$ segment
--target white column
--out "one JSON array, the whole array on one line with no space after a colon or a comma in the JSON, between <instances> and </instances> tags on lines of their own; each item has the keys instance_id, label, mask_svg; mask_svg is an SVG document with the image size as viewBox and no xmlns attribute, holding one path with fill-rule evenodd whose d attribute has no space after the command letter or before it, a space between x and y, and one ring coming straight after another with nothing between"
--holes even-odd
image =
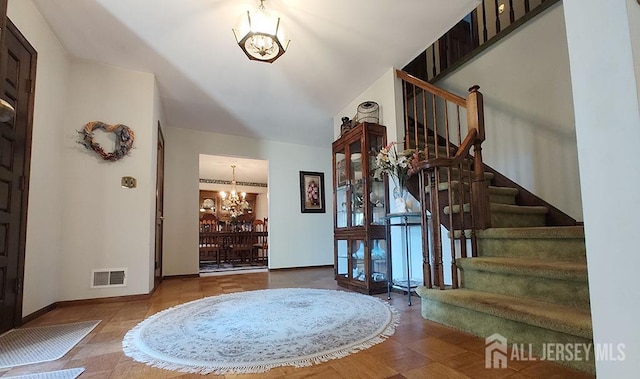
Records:
<instances>
[{"instance_id":1,"label":"white column","mask_svg":"<svg viewBox=\"0 0 640 379\"><path fill-rule=\"evenodd\" d=\"M640 112L638 98L638 81L633 70L640 64L632 55L632 31L636 27L629 23L640 9L636 1L564 0L564 7L573 93L586 240L594 340L597 344L624 344L624 361L615 361L610 358L622 358L616 350L596 363L598 378L624 378L637 377L640 367L640 291L636 280L640 267L640 251L637 237L640 231L640 208L637 203L640 190L640 167L638 163L640 146Z\"/></svg>"}]
</instances>

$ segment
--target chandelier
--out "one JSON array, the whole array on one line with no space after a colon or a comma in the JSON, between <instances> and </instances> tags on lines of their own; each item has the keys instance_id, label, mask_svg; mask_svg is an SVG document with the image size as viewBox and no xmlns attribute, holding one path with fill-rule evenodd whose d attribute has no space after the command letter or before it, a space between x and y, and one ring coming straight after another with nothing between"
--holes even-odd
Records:
<instances>
[{"instance_id":1,"label":"chandelier","mask_svg":"<svg viewBox=\"0 0 640 379\"><path fill-rule=\"evenodd\" d=\"M231 190L228 195L223 191L219 193L222 198L222 209L231 213L231 217L236 217L243 214L245 210L249 208L249 204L246 200L246 193L244 192L238 194L236 186L236 182L235 171L236 166L232 164L233 175L231 183Z\"/></svg>"},{"instance_id":2,"label":"chandelier","mask_svg":"<svg viewBox=\"0 0 640 379\"><path fill-rule=\"evenodd\" d=\"M267 13L263 4L265 0L260 0L260 4L257 10L253 12L249 11L242 15L237 27L232 30L238 44L250 60L256 60L271 63L273 62L286 52L290 41L287 37L280 23L280 18Z\"/></svg>"}]
</instances>

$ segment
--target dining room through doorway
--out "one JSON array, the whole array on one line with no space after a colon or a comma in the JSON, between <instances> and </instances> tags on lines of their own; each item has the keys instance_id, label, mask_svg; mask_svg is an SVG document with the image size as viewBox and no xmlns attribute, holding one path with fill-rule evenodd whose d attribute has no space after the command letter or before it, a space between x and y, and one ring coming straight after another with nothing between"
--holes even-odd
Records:
<instances>
[{"instance_id":1,"label":"dining room through doorway","mask_svg":"<svg viewBox=\"0 0 640 379\"><path fill-rule=\"evenodd\" d=\"M199 154L199 194L198 198L199 220L199 255L200 275L204 276L251 272L267 270L269 264L268 235L268 161L238 157L220 156Z\"/></svg>"}]
</instances>

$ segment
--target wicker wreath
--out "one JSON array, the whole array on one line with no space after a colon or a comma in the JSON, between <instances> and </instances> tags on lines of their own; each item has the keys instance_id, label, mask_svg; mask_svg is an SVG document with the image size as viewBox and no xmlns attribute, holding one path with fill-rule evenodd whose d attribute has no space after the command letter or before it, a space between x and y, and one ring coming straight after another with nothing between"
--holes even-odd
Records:
<instances>
[{"instance_id":1,"label":"wicker wreath","mask_svg":"<svg viewBox=\"0 0 640 379\"><path fill-rule=\"evenodd\" d=\"M133 146L135 135L131 129L125 125L121 124L109 125L99 121L93 121L88 123L84 126L83 130L78 132L81 136L81 140L77 142L83 145L88 149L92 149L105 160L112 161L116 161L125 156L128 155ZM93 132L97 129L101 129L108 133L115 133L116 137L115 150L112 152L105 152L99 143L95 142Z\"/></svg>"}]
</instances>

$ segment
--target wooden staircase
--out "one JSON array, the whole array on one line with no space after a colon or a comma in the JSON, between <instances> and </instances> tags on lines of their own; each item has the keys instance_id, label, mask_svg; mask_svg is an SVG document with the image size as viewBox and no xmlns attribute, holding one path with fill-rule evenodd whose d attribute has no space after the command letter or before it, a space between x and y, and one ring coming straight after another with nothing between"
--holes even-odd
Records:
<instances>
[{"instance_id":1,"label":"wooden staircase","mask_svg":"<svg viewBox=\"0 0 640 379\"><path fill-rule=\"evenodd\" d=\"M551 344L592 344L592 336L586 258L583 228L573 219L511 181L481 161L481 144L484 137L481 94L476 90L470 106L479 105L478 109L468 111L477 120L468 119L469 128L465 139L462 128L458 126L458 140L451 141L450 124L446 125L444 137L438 119L451 119L441 111L449 106L445 98L443 106L435 104L441 92L435 93L430 86L424 86L412 78L409 90L405 80L405 119L406 147L422 151L422 160L414 164L413 175L407 184L410 192L420 200L423 212L423 234L426 258L424 262L425 284L416 291L422 298L422 317L486 338L497 333L507 338L509 344L531 344L531 351L540 358L544 347ZM590 360L561 359L557 362L590 373L596 372L593 354ZM443 267L442 246L448 239L452 250L451 267ZM443 271L450 268L453 282L445 285ZM419 87L425 93L416 93L415 85ZM419 108L423 109L424 118L420 119ZM441 224L448 233L440 233ZM410 104L420 100L422 104Z\"/></svg>"}]
</instances>

